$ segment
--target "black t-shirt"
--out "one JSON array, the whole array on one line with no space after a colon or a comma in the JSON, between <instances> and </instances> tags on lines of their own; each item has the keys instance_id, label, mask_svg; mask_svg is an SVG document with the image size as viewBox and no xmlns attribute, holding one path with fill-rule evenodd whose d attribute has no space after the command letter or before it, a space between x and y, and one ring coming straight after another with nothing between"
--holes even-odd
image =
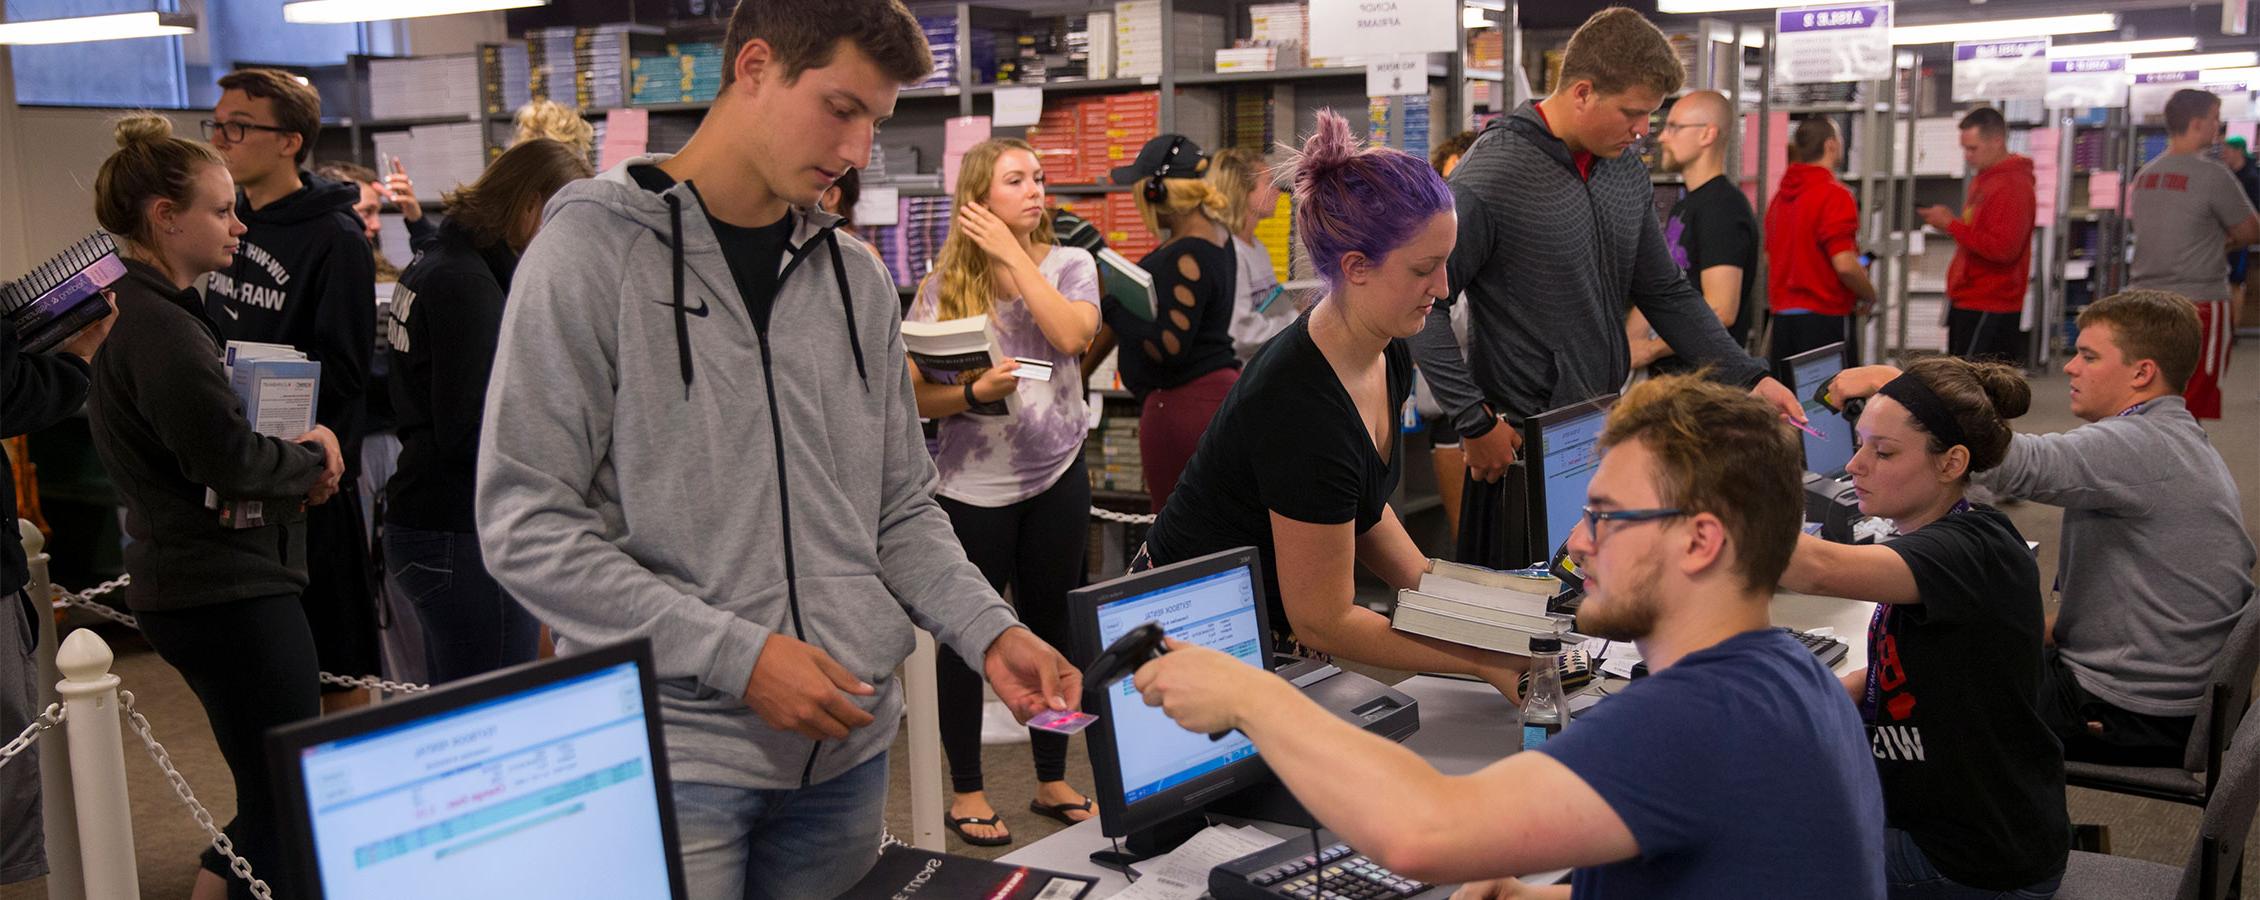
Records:
<instances>
[{"instance_id":1,"label":"black t-shirt","mask_svg":"<svg viewBox=\"0 0 2260 900\"><path fill-rule=\"evenodd\" d=\"M1277 636L1291 633L1281 600L1269 513L1316 524L1352 523L1360 535L1378 523L1401 475L1401 435L1391 434L1389 458L1382 459L1354 402L1309 334L1307 312L1258 351L1218 410L1146 540L1149 554L1157 566L1240 546L1260 549L1271 629ZM1400 410L1411 390L1412 357L1404 341L1391 341L1386 351L1388 410Z\"/></svg>"},{"instance_id":2,"label":"black t-shirt","mask_svg":"<svg viewBox=\"0 0 2260 900\"><path fill-rule=\"evenodd\" d=\"M1126 388L1141 396L1152 390L1179 387L1213 371L1240 366L1228 330L1237 292L1238 264L1231 240L1222 245L1195 236L1175 239L1139 260L1139 265L1152 276L1157 309L1152 320L1140 318L1109 297L1101 299L1104 321L1117 333L1119 370Z\"/></svg>"},{"instance_id":3,"label":"black t-shirt","mask_svg":"<svg viewBox=\"0 0 2260 900\"><path fill-rule=\"evenodd\" d=\"M2007 891L2062 873L2070 844L2062 748L2037 711L2044 617L2037 569L2021 535L2006 516L1988 507L1973 505L1886 544L1909 565L1922 600L1918 605L1880 605L1870 628L1868 693L1863 708L1884 793L1887 824L1908 832L1943 875L1966 886Z\"/></svg>"},{"instance_id":4,"label":"black t-shirt","mask_svg":"<svg viewBox=\"0 0 2260 900\"><path fill-rule=\"evenodd\" d=\"M779 276L794 227L790 210L784 216L766 226L746 227L727 223L708 214L707 218L721 248L739 292L744 299L751 317L759 328L766 330L779 284ZM677 183L658 166L640 165L629 168L629 173L641 187L654 192L663 192Z\"/></svg>"},{"instance_id":5,"label":"black t-shirt","mask_svg":"<svg viewBox=\"0 0 2260 900\"><path fill-rule=\"evenodd\" d=\"M1739 267L1742 273L1742 304L1735 323L1727 329L1735 344L1746 345L1750 322L1755 308L1758 239L1756 220L1749 202L1730 178L1714 177L1679 199L1665 220L1665 235L1674 260L1698 292L1702 292L1701 271L1708 268L1722 265ZM1675 355L1655 364L1659 373L1690 372L1695 367Z\"/></svg>"}]
</instances>

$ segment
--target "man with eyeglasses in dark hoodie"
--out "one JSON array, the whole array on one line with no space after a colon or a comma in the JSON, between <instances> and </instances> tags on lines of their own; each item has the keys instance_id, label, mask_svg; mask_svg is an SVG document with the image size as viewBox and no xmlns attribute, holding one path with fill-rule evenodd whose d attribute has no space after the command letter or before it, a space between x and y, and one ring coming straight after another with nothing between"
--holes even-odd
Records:
<instances>
[{"instance_id":1,"label":"man with eyeglasses in dark hoodie","mask_svg":"<svg viewBox=\"0 0 2260 900\"><path fill-rule=\"evenodd\" d=\"M360 197L359 185L318 178L304 170L320 127L320 96L296 76L274 69L244 69L220 78L222 94L203 132L220 153L241 191L237 212L247 228L232 268L212 274L204 294L208 314L225 339L290 345L322 365L315 421L337 434L347 467L338 499L307 510L308 587L303 598L322 670L350 677L377 673L376 623L369 582L368 548L356 486L363 417L375 338L374 261L354 208ZM367 695L324 685L325 711L362 704Z\"/></svg>"}]
</instances>

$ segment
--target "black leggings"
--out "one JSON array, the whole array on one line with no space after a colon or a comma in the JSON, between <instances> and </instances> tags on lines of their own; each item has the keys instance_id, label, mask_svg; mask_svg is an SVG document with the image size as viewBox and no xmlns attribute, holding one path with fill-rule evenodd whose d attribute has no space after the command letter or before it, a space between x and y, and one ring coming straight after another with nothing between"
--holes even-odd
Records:
<instances>
[{"instance_id":1,"label":"black leggings","mask_svg":"<svg viewBox=\"0 0 2260 900\"><path fill-rule=\"evenodd\" d=\"M939 498L969 559L1000 594L1010 583L1011 599L1022 622L1037 636L1056 648L1066 648L1069 641L1065 595L1083 582L1091 500L1086 468L1080 455L1053 485L1037 496L1003 507L981 507ZM983 790L981 738L984 676L945 644L938 653L937 698L942 743L950 765L953 790L962 794ZM1037 778L1041 782L1064 780L1068 736L1031 728L1031 742Z\"/></svg>"},{"instance_id":2,"label":"black leggings","mask_svg":"<svg viewBox=\"0 0 2260 900\"><path fill-rule=\"evenodd\" d=\"M239 854L252 865L253 874L282 893L298 886L277 834L277 809L271 786L263 736L269 728L316 717L320 712L315 645L299 595L242 600L175 611L136 611L142 634L165 661L177 669L203 706L217 744L234 778L237 815L224 828ZM207 847L199 860L203 868L227 878L230 898L250 898L248 884L233 877L217 850Z\"/></svg>"}]
</instances>

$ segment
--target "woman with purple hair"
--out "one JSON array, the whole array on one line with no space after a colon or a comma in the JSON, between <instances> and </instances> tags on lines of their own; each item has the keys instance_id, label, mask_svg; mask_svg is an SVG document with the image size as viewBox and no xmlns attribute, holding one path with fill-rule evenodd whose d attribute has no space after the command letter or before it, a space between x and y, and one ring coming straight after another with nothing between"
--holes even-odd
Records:
<instances>
[{"instance_id":1,"label":"woman with purple hair","mask_svg":"<svg viewBox=\"0 0 2260 900\"><path fill-rule=\"evenodd\" d=\"M1412 361L1404 339L1421 330L1431 304L1449 290L1445 265L1457 237L1452 195L1426 161L1394 149L1361 146L1342 117L1326 109L1293 165L1297 233L1328 287L1326 296L1258 351L1219 410L1149 535L1138 567L1166 564L1245 544L1261 550L1273 640L1281 651L1332 655L1391 669L1475 674L1511 697L1527 660L1393 631L1387 618L1354 603L1354 565L1361 564L1395 588L1415 587L1429 565L1387 503L1403 471L1395 420L1411 389Z\"/></svg>"}]
</instances>

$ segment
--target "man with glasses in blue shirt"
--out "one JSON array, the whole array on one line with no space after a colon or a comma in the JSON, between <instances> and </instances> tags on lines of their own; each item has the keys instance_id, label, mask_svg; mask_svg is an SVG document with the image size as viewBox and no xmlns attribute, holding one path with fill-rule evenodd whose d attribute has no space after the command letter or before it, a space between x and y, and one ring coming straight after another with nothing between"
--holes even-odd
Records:
<instances>
[{"instance_id":1,"label":"man with glasses in blue shirt","mask_svg":"<svg viewBox=\"0 0 2260 900\"><path fill-rule=\"evenodd\" d=\"M1615 406L1598 444L1604 454L1588 490L1588 507L1567 543L1587 583L1579 629L1589 635L1636 642L1653 675L1617 691L1535 752L1515 754L1468 776L1444 776L1404 748L1321 712L1288 683L1226 655L1172 641L1168 653L1135 673L1145 700L1193 731L1241 730L1307 810L1351 845L1400 875L1434 883L1467 882L1572 867L1572 884L1533 888L1511 880L1472 884L1459 897L1665 897L1880 898L1884 896L1881 794L1864 729L1835 677L1793 638L1770 627L1767 608L1803 520L1798 445L1773 407L1737 388L1671 375L1636 386Z\"/></svg>"}]
</instances>

